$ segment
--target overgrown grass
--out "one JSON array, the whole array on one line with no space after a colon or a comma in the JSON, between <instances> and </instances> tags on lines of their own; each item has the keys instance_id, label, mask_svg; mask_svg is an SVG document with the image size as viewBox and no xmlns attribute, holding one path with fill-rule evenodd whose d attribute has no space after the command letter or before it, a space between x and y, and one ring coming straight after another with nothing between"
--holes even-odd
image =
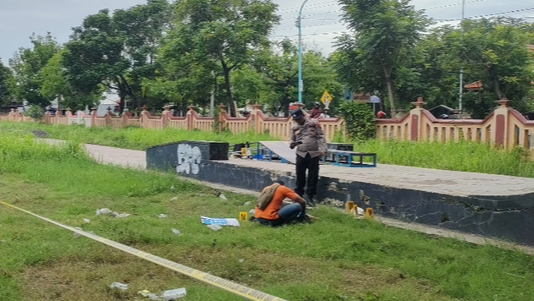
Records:
<instances>
[{"instance_id":1,"label":"overgrown grass","mask_svg":"<svg viewBox=\"0 0 534 301\"><path fill-rule=\"evenodd\" d=\"M225 142L232 144L250 142L280 140L267 134L256 134L249 132L238 135L233 135L228 132L217 133L213 132L189 131L170 128L160 129L147 129L136 127L130 127L119 129L114 129L107 127L92 127L88 128L84 126L74 125L67 126L63 125L48 125L40 123L24 123L0 122L0 134L3 132L16 132L31 133L32 130L40 130L46 132L50 138L65 140L73 140L85 143L103 145L124 148L139 150L144 150L150 147L157 145L185 140L199 140Z\"/></svg>"},{"instance_id":2,"label":"overgrown grass","mask_svg":"<svg viewBox=\"0 0 534 301\"><path fill-rule=\"evenodd\" d=\"M96 164L75 143L53 147L2 133L0 148L3 158L0 162L0 193L2 200L65 224L78 227L156 255L232 280L289 300L317 301L330 300L533 300L534 258L525 254L489 246L480 246L389 227L371 220L357 220L332 208L320 207L313 212L319 219L316 223L278 228L270 228L251 223L243 223L239 228L227 228L214 232L200 223L200 215L216 217L237 217L240 211L248 211L254 205L244 205L254 197L224 192L229 201L223 201L213 189L181 181L173 175L124 169ZM0 300L140 300L137 290L148 289L154 292L185 286L189 292L185 300L243 300L235 296L85 238L76 238L67 231L23 213L4 207L0 211ZM96 215L94 210L107 207L120 213L126 212L132 215L124 218ZM127 283L131 286L127 292L114 292L107 287L114 281ZM179 229L183 235L177 236L172 233L171 228ZM168 214L168 219L159 219L158 214ZM92 221L85 224L82 218L88 218Z\"/></svg>"},{"instance_id":3,"label":"overgrown grass","mask_svg":"<svg viewBox=\"0 0 534 301\"><path fill-rule=\"evenodd\" d=\"M365 152L373 152L377 153L379 163L386 164L400 165L438 169L485 173L527 177L534 177L534 162L529 160L527 151L521 148L517 148L511 151L505 151L501 149L497 149L488 144L462 141L460 142L449 142L445 143L433 142L389 141L371 140L370 141L355 143L354 150Z\"/></svg>"}]
</instances>

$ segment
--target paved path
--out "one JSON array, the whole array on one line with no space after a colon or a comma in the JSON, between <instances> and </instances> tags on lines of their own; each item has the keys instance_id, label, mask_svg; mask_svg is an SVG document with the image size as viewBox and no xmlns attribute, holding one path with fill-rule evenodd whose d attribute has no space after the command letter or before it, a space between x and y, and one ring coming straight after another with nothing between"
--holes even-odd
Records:
<instances>
[{"instance_id":1,"label":"paved path","mask_svg":"<svg viewBox=\"0 0 534 301\"><path fill-rule=\"evenodd\" d=\"M352 168L327 165L321 165L321 175L352 181L358 181L388 186L421 190L450 194L467 195L510 195L534 192L534 179L526 178L463 172L450 171L380 164L375 168ZM393 219L376 216L379 221L388 225L439 236L453 238L477 244L488 244L515 249L534 255L534 248L525 246L516 245L480 236L413 223L408 223ZM146 169L146 158L145 151L130 150L96 145L86 144L86 148L91 156L101 163L110 164L131 168ZM276 162L259 161L244 159L231 159L225 163L230 164L275 170L282 172L293 172L295 166ZM259 192L230 187L212 183L202 182L181 177L185 180L199 183L219 189L259 196ZM51 144L64 143L61 140L41 139Z\"/></svg>"},{"instance_id":2,"label":"paved path","mask_svg":"<svg viewBox=\"0 0 534 301\"><path fill-rule=\"evenodd\" d=\"M145 151L141 151L117 148L113 147L104 146L89 144L85 144L85 147L91 157L92 157L98 162L104 164L108 164L117 165L130 168L146 169L146 156ZM66 142L64 140L50 139L38 139L51 144L62 144Z\"/></svg>"},{"instance_id":3,"label":"paved path","mask_svg":"<svg viewBox=\"0 0 534 301\"><path fill-rule=\"evenodd\" d=\"M355 181L391 187L424 191L432 192L450 195L463 196L483 195L492 196L519 195L530 193L534 193L534 178L527 178L467 172L462 172L382 164L378 164L376 168L348 167L343 167L331 165L320 165L320 175L348 181ZM278 161L272 162L241 159L230 159L227 163L236 165L260 168L285 172L293 172L295 169L294 165L284 164Z\"/></svg>"}]
</instances>

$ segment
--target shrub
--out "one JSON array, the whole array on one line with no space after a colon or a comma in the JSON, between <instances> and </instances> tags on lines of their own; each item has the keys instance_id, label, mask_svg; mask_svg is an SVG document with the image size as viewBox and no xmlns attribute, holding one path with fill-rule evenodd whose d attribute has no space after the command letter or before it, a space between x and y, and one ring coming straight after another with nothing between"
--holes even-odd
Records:
<instances>
[{"instance_id":1,"label":"shrub","mask_svg":"<svg viewBox=\"0 0 534 301\"><path fill-rule=\"evenodd\" d=\"M355 102L345 102L341 104L340 109L345 120L347 133L350 138L354 140L365 140L370 139L375 137L376 133L375 117L372 109L369 105L365 103Z\"/></svg>"},{"instance_id":2,"label":"shrub","mask_svg":"<svg viewBox=\"0 0 534 301\"><path fill-rule=\"evenodd\" d=\"M29 109L24 112L24 115L28 116L38 121L40 121L43 119L44 115L43 107L42 109L40 106L32 105Z\"/></svg>"}]
</instances>

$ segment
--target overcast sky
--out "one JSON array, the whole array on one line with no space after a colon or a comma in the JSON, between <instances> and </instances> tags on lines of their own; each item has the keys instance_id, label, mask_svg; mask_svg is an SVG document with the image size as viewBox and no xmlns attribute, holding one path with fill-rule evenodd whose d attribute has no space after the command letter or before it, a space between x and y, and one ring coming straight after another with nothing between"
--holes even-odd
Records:
<instances>
[{"instance_id":1,"label":"overcast sky","mask_svg":"<svg viewBox=\"0 0 534 301\"><path fill-rule=\"evenodd\" d=\"M29 38L33 34L44 35L50 31L60 44L67 42L72 31L72 27L79 26L85 17L91 14L97 13L100 9L107 8L111 10L128 8L135 5L147 3L144 0L0 0L0 57L6 66L9 60L20 47L32 47ZM307 47L322 51L326 55L333 51L332 42L336 36L347 29L340 21L340 11L337 1L317 0L309 0L303 11L303 42ZM524 18L534 16L534 2L525 0L466 0L465 9L465 17L469 18L477 16L493 14ZM425 9L428 16L438 20L460 19L462 12L462 0L414 0L410 3L418 9ZM288 37L296 40L298 32L294 24L302 1L288 0L273 0L279 7L279 13L282 17L282 21L270 37L277 40ZM534 18L526 19L534 23Z\"/></svg>"}]
</instances>

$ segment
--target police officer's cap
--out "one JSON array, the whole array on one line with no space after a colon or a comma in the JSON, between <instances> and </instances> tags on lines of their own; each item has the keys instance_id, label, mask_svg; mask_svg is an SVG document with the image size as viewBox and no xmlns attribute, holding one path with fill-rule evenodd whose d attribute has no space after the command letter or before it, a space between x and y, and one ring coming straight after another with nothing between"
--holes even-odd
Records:
<instances>
[{"instance_id":1,"label":"police officer's cap","mask_svg":"<svg viewBox=\"0 0 534 301\"><path fill-rule=\"evenodd\" d=\"M291 113L291 115L294 120L302 118L304 116L304 112L300 108L295 110Z\"/></svg>"}]
</instances>

